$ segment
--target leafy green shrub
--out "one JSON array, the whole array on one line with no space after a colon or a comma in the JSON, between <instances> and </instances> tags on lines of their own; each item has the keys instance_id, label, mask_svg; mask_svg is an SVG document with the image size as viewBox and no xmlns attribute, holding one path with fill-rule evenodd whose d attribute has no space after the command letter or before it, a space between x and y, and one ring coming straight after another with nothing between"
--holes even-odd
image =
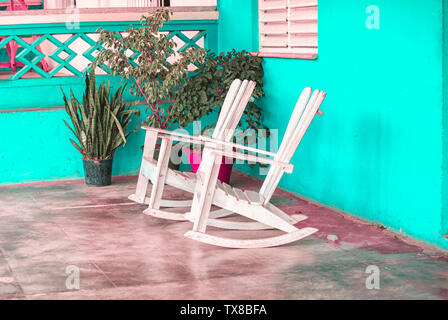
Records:
<instances>
[{"instance_id":1,"label":"leafy green shrub","mask_svg":"<svg viewBox=\"0 0 448 320\"><path fill-rule=\"evenodd\" d=\"M256 82L256 86L252 96L254 99L262 97L266 94L263 89L263 75L262 58L250 55L247 51L232 51L218 55L208 51L203 63L199 65L192 75L186 75L183 80L183 84L175 95L174 108L176 116L175 121L180 127L184 127L193 122L212 112L219 112L228 90L233 80L237 78L243 80L251 80ZM259 130L265 129L268 136L269 132L268 128L262 124L262 110L254 101L250 101L245 110L238 127L243 130L253 129L256 133ZM210 129L210 126L203 129Z\"/></svg>"},{"instance_id":2,"label":"leafy green shrub","mask_svg":"<svg viewBox=\"0 0 448 320\"><path fill-rule=\"evenodd\" d=\"M130 84L130 93L143 99L151 113L146 120L151 127L164 129L169 128L175 120L176 116L172 105L173 97L178 90L189 71L188 67L192 64L201 63L206 53L204 49L191 48L184 52L178 53L178 59L172 63L168 60L175 52L176 42L166 34L159 32L163 25L168 22L172 13L169 9L160 8L147 16L142 16L139 27L134 26L123 32L101 30L98 44L105 47L98 54L95 63L110 71L113 76L117 75Z\"/></svg>"}]
</instances>

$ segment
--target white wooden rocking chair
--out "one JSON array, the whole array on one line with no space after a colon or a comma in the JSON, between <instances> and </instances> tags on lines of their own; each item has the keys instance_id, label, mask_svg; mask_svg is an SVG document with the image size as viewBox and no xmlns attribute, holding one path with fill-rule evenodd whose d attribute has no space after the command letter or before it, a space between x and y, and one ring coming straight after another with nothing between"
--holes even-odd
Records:
<instances>
[{"instance_id":1,"label":"white wooden rocking chair","mask_svg":"<svg viewBox=\"0 0 448 320\"><path fill-rule=\"evenodd\" d=\"M256 84L255 82L251 81L237 79L232 82L223 104L213 133L212 138L200 137L148 127L144 127L146 134L141 167L135 194L129 195L129 199L142 204L148 204L148 208L142 213L160 218L171 220L186 221L185 212L179 213L159 209L162 207L167 208L176 208L191 207L192 200L167 200L162 198L165 185L169 185L187 192L193 194L195 189L196 181L196 175L191 172L183 172L169 169L168 166L173 140L192 143L204 143L205 141L214 140L228 142L232 137L235 129L251 96ZM232 213L225 210L218 210L210 214L211 217L216 218L230 215ZM159 155L158 161L153 159L156 142L159 138L162 140ZM153 185L150 197L146 197L149 180Z\"/></svg>"},{"instance_id":2,"label":"white wooden rocking chair","mask_svg":"<svg viewBox=\"0 0 448 320\"><path fill-rule=\"evenodd\" d=\"M269 202L284 172L291 173L293 169L290 161L302 138L316 114L323 114L318 110L326 95L324 91L315 90L313 94L311 88L305 88L301 95L290 120L281 145L277 154L233 144L225 143L216 140L206 143L200 168L197 173L197 182L191 210L186 217L194 223L192 231L188 231L184 236L201 242L224 247L237 248L256 248L278 246L296 241L315 233L317 229L309 227L300 229L293 225L307 218L303 215L296 215L290 216ZM239 159L259 162L272 165L259 192L241 190L219 182L217 178L222 155ZM229 229L249 230L266 229L277 229L287 233L282 235L269 238L243 240L226 238L211 235L206 233L206 225ZM210 215L210 209L213 204L229 212L233 212L255 221L248 222L228 221L228 219L216 219ZM248 151L254 151L274 158L270 159L239 152L228 151L229 146Z\"/></svg>"}]
</instances>

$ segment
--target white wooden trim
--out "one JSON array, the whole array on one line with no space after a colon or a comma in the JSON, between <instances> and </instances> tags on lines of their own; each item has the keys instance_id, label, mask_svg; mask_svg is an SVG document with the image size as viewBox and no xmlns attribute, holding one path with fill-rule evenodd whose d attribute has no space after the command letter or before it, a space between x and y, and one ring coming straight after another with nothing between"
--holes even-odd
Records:
<instances>
[{"instance_id":1,"label":"white wooden trim","mask_svg":"<svg viewBox=\"0 0 448 320\"><path fill-rule=\"evenodd\" d=\"M0 12L0 25L14 25L31 24L54 23L65 23L72 18L73 12L59 9L51 10L39 10L17 11L4 11ZM96 9L76 9L79 14L79 22L98 22L121 21L139 21L143 13L147 14L153 9L147 8L119 8ZM219 20L219 14L215 7L204 7L200 8L188 7L173 8L173 14L170 20ZM198 11L202 9L205 11Z\"/></svg>"}]
</instances>

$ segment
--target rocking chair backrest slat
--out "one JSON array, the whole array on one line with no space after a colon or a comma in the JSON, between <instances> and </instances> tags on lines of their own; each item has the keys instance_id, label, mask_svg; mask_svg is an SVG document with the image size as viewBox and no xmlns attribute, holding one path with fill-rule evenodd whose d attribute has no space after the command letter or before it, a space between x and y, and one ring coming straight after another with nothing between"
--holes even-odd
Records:
<instances>
[{"instance_id":1,"label":"rocking chair backrest slat","mask_svg":"<svg viewBox=\"0 0 448 320\"><path fill-rule=\"evenodd\" d=\"M236 108L235 112L232 113L232 117L231 122L228 126L227 132L224 132L224 139L225 141L229 141L231 140L235 130L239 123L243 113L249 100L251 97L256 84L254 81L248 81L248 83L243 95L241 98L240 104L238 108Z\"/></svg>"},{"instance_id":2,"label":"rocking chair backrest slat","mask_svg":"<svg viewBox=\"0 0 448 320\"><path fill-rule=\"evenodd\" d=\"M312 92L312 88L306 87L302 92L294 109L283 138L282 142L275 158L275 160L280 161L284 161L285 149L291 142L294 132L297 127L303 113L306 107Z\"/></svg>"},{"instance_id":3,"label":"rocking chair backrest slat","mask_svg":"<svg viewBox=\"0 0 448 320\"><path fill-rule=\"evenodd\" d=\"M317 112L317 110L313 111L315 107L315 104L319 95L319 90L315 90L312 95L304 110L300 119L291 136L286 143L282 141L281 148L284 145L283 151L279 149L279 153L278 153L280 161L289 162L293 155L310 124Z\"/></svg>"},{"instance_id":4,"label":"rocking chair backrest slat","mask_svg":"<svg viewBox=\"0 0 448 320\"><path fill-rule=\"evenodd\" d=\"M242 81L237 79L233 81L231 86L221 109L215 129L212 136L215 139L229 141L232 137L233 133L250 98L255 87L255 82L246 80ZM202 160L198 170L200 172L204 171L204 167L208 167L210 161L214 162L214 157L211 156L211 152L206 145L203 152Z\"/></svg>"},{"instance_id":5,"label":"rocking chair backrest slat","mask_svg":"<svg viewBox=\"0 0 448 320\"><path fill-rule=\"evenodd\" d=\"M306 107L312 92L311 88L307 86L302 92L294 109L286 130L280 147L274 160L281 161L285 158L285 148L291 144L291 139L296 128ZM272 165L261 188L260 193L269 201L270 198L275 190L277 184L274 180L282 174L282 169Z\"/></svg>"},{"instance_id":6,"label":"rocking chair backrest slat","mask_svg":"<svg viewBox=\"0 0 448 320\"><path fill-rule=\"evenodd\" d=\"M284 158L286 162L290 162L291 159L310 125L312 121L316 115L325 97L326 93L324 92L320 92L316 90L313 95L308 105L294 134L294 140L293 138L294 144L287 151Z\"/></svg>"},{"instance_id":7,"label":"rocking chair backrest slat","mask_svg":"<svg viewBox=\"0 0 448 320\"><path fill-rule=\"evenodd\" d=\"M232 122L232 118L235 113L240 105L241 100L243 96L248 84L248 80L244 80L241 84L239 88L239 90L231 106L226 113L222 115L220 113L220 118L222 117L223 119L222 124L219 128L215 128L215 130L213 134L213 138L223 140L226 132L227 130L231 129Z\"/></svg>"},{"instance_id":8,"label":"rocking chair backrest slat","mask_svg":"<svg viewBox=\"0 0 448 320\"><path fill-rule=\"evenodd\" d=\"M275 160L283 162L289 162L294 154L296 150L323 101L326 94L324 91L315 90L310 99L311 89L309 88L305 88L302 93L294 110L278 152L275 158ZM284 172L282 168L274 165L270 169L260 190L260 194L265 198L264 204L269 202Z\"/></svg>"},{"instance_id":9,"label":"rocking chair backrest slat","mask_svg":"<svg viewBox=\"0 0 448 320\"><path fill-rule=\"evenodd\" d=\"M238 79L235 79L232 83L229 89L225 99L221 108L221 109L215 128L213 135L217 134L217 131L223 126L226 115L229 113L235 99L239 91L242 81Z\"/></svg>"}]
</instances>

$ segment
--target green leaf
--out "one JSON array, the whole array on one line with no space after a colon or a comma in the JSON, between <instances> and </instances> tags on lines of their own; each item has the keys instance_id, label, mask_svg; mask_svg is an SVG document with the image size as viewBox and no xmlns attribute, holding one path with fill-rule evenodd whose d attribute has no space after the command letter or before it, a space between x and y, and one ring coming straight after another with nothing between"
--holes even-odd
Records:
<instances>
[{"instance_id":1,"label":"green leaf","mask_svg":"<svg viewBox=\"0 0 448 320\"><path fill-rule=\"evenodd\" d=\"M82 149L76 142L71 139L69 139L72 145L82 154L83 154L83 150Z\"/></svg>"}]
</instances>

